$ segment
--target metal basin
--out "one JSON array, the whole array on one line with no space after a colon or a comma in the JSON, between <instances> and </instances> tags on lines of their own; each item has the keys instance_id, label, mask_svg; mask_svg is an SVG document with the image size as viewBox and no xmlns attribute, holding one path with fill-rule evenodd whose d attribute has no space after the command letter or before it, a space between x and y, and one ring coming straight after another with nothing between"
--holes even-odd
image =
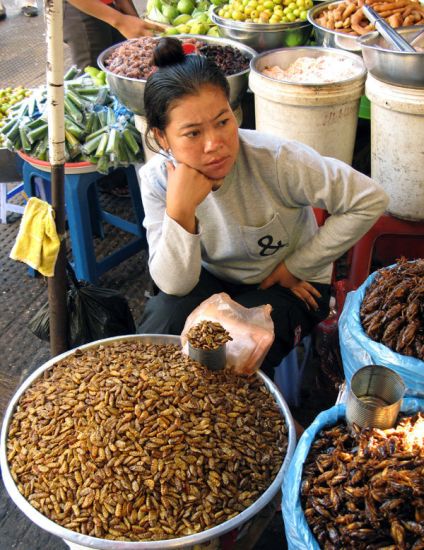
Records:
<instances>
[{"instance_id":1,"label":"metal basin","mask_svg":"<svg viewBox=\"0 0 424 550\"><path fill-rule=\"evenodd\" d=\"M281 488L283 480L296 446L296 438L293 420L288 407L274 383L265 375L259 371L258 375L264 382L280 410L288 429L288 443L286 455L280 470L272 483L268 488L256 501L237 516L217 526L202 532L182 537L165 540L132 542L102 539L81 534L61 526L49 519L34 508L23 496L18 490L10 472L6 451L7 436L11 419L21 396L31 384L59 361L74 354L78 349L83 350L101 345L106 346L118 341L123 342L131 342L138 341L148 344L171 344L180 345L180 337L168 335L129 335L100 340L84 345L53 358L37 369L19 388L12 399L6 411L1 433L0 448L0 463L4 484L11 498L24 514L36 524L47 531L63 539L68 543L84 548L92 548L100 550L140 550L151 549L162 550L188 547L218 538L222 535L235 529L240 530L243 525L269 503Z\"/></svg>"},{"instance_id":2,"label":"metal basin","mask_svg":"<svg viewBox=\"0 0 424 550\"><path fill-rule=\"evenodd\" d=\"M272 24L264 24L236 21L220 17L217 13L220 7L215 7L210 11L210 16L213 23L217 25L221 36L227 38L238 41L247 46L249 46L259 52L285 47L291 47L304 45L308 40L312 30L312 27L309 21L302 21L290 23Z\"/></svg>"},{"instance_id":3,"label":"metal basin","mask_svg":"<svg viewBox=\"0 0 424 550\"><path fill-rule=\"evenodd\" d=\"M146 79L137 79L115 74L106 67L104 62L115 49L122 45L122 42L109 48L100 54L97 61L99 66L106 74L107 81L112 93L118 98L121 103L135 114L145 116L144 105L144 90L146 83ZM236 109L247 89L248 81L249 68L240 72L226 77L230 88L230 97L229 101L232 108ZM247 58L251 59L256 55L256 51L250 47L231 40L200 35L176 35L175 38L193 38L208 44L214 44L223 46L228 45L242 52Z\"/></svg>"},{"instance_id":4,"label":"metal basin","mask_svg":"<svg viewBox=\"0 0 424 550\"><path fill-rule=\"evenodd\" d=\"M359 37L358 41L362 49L362 54L364 62L369 72L378 79L393 85L417 88L424 88L424 51L412 53L395 51L387 41L376 31ZM424 30L424 26L415 25L396 29L398 33L410 43Z\"/></svg>"},{"instance_id":5,"label":"metal basin","mask_svg":"<svg viewBox=\"0 0 424 550\"><path fill-rule=\"evenodd\" d=\"M330 5L340 5L345 0L342 0L335 2L331 0L326 2L321 2L309 10L307 15L308 21L312 24L315 41L318 46L337 48L356 53L361 53L361 48L358 40L359 36L351 35L329 29L318 24L315 19L318 15Z\"/></svg>"}]
</instances>

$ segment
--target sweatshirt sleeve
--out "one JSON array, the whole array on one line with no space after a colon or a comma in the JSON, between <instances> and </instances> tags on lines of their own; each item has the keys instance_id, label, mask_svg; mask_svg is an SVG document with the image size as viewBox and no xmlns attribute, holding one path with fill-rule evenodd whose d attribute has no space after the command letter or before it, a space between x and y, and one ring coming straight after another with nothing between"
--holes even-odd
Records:
<instances>
[{"instance_id":1,"label":"sweatshirt sleeve","mask_svg":"<svg viewBox=\"0 0 424 550\"><path fill-rule=\"evenodd\" d=\"M277 160L277 172L283 199L290 206L296 207L309 205L327 210L330 216L312 239L300 245L285 261L288 270L299 279L306 280L312 278L317 270L324 268L333 262L355 244L372 226L385 210L388 204L388 197L380 185L339 160L321 156L312 149L301 144L293 143L289 146L283 145Z\"/></svg>"},{"instance_id":2,"label":"sweatshirt sleeve","mask_svg":"<svg viewBox=\"0 0 424 550\"><path fill-rule=\"evenodd\" d=\"M183 296L190 292L198 282L200 276L201 264L200 234L191 234L166 214L166 176L158 170L149 170L149 166L145 165L140 171L141 192L145 216L143 224L145 226L149 250L149 268L151 276L158 287L165 293L178 296Z\"/></svg>"}]
</instances>

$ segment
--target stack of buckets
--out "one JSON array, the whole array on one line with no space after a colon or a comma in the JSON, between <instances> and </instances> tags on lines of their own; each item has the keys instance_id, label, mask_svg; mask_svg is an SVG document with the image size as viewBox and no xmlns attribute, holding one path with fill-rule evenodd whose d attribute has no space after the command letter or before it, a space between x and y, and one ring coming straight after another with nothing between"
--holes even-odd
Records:
<instances>
[{"instance_id":1,"label":"stack of buckets","mask_svg":"<svg viewBox=\"0 0 424 550\"><path fill-rule=\"evenodd\" d=\"M412 221L423 221L424 215L424 88L407 88L386 83L366 74L365 66L357 77L347 80L319 85L287 83L269 78L262 74L263 68L277 65L285 69L297 58L303 56L333 55L354 57L362 64L361 56L337 49L308 47L283 49L261 54L254 59L248 85L255 95L256 129L305 143L323 155L333 157L351 165L355 141L360 99L364 91L371 103L371 176L384 187L390 198L388 212L396 217Z\"/></svg>"},{"instance_id":2,"label":"stack of buckets","mask_svg":"<svg viewBox=\"0 0 424 550\"><path fill-rule=\"evenodd\" d=\"M396 217L412 221L424 221L424 88L413 88L398 86L381 81L369 74L366 83L366 95L371 103L371 176L384 187L390 198L388 212Z\"/></svg>"}]
</instances>

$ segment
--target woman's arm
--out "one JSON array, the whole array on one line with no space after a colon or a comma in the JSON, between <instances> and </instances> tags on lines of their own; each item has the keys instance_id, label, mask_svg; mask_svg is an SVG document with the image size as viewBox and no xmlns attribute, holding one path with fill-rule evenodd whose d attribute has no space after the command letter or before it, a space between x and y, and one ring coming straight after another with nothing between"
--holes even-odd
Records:
<instances>
[{"instance_id":1,"label":"woman's arm","mask_svg":"<svg viewBox=\"0 0 424 550\"><path fill-rule=\"evenodd\" d=\"M117 9L122 13L129 15L136 16L138 17L138 13L132 1L133 0L115 0L114 4Z\"/></svg>"},{"instance_id":2,"label":"woman's arm","mask_svg":"<svg viewBox=\"0 0 424 550\"><path fill-rule=\"evenodd\" d=\"M140 19L136 13L134 15L130 14L122 13L116 9L98 0L69 0L68 2L81 11L91 16L101 20L118 30L121 34L127 38L137 38L141 36L151 36L154 30L161 30L161 27L153 23L148 23L142 19ZM131 12L131 7L126 6ZM123 0L128 4L129 0Z\"/></svg>"},{"instance_id":3,"label":"woman's arm","mask_svg":"<svg viewBox=\"0 0 424 550\"><path fill-rule=\"evenodd\" d=\"M195 215L196 206L203 200L210 191L212 183L198 172L179 163L176 169L170 164L167 168L167 175L163 174L159 165L153 167L142 168L140 173L142 197L145 214L144 225L146 229L149 248L149 268L151 276L158 287L167 294L182 296L190 292L198 282L201 269L201 258L200 235L198 231Z\"/></svg>"},{"instance_id":4,"label":"woman's arm","mask_svg":"<svg viewBox=\"0 0 424 550\"><path fill-rule=\"evenodd\" d=\"M277 171L280 182L280 187L286 205L296 207L309 205L327 210L330 216L312 239L300 245L285 261L285 265L291 274L303 281L314 281L314 272L332 263L356 243L372 226L384 211L388 203L388 197L380 185L366 176L356 171L349 166L337 160L321 156L310 148L299 144L288 147L284 146L277 161Z\"/></svg>"}]
</instances>

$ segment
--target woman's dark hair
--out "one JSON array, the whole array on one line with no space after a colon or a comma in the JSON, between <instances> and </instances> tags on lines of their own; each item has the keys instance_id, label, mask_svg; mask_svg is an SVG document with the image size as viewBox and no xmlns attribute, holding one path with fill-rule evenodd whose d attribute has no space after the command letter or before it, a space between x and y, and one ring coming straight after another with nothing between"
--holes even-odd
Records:
<instances>
[{"instance_id":1,"label":"woman's dark hair","mask_svg":"<svg viewBox=\"0 0 424 550\"><path fill-rule=\"evenodd\" d=\"M167 126L169 109L174 101L188 95L197 95L201 87L205 85L213 85L222 90L228 100L230 91L226 77L216 64L201 55L185 55L181 41L175 38L165 37L160 39L154 51L153 62L158 68L147 80L144 92L144 106L147 123L146 136L146 142L150 150L157 152L148 139L148 135L151 129L156 128L163 132Z\"/></svg>"}]
</instances>

